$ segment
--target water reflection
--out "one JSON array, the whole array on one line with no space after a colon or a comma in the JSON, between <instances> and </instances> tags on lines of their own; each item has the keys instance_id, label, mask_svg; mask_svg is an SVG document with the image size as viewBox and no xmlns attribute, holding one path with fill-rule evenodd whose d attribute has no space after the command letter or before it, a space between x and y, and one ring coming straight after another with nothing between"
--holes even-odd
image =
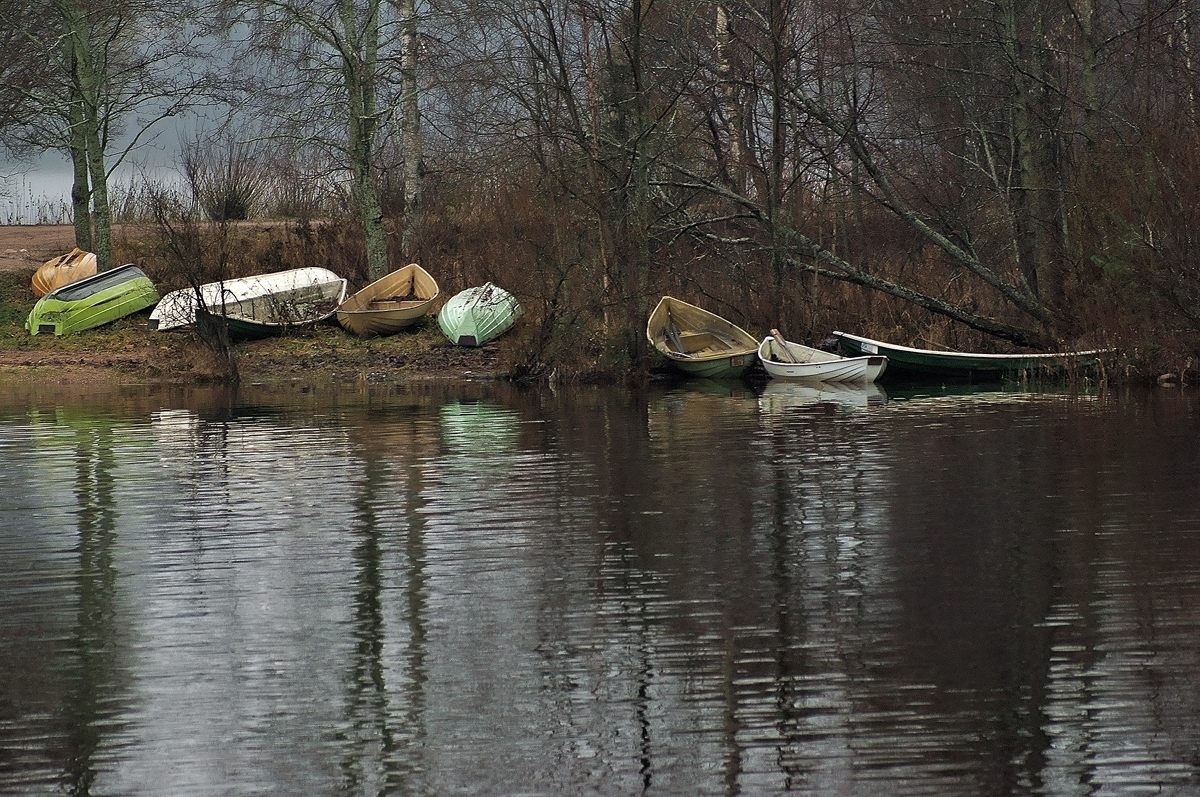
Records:
<instances>
[{"instance_id":1,"label":"water reflection","mask_svg":"<svg viewBox=\"0 0 1200 797\"><path fill-rule=\"evenodd\" d=\"M346 709L349 728L342 764L343 782L351 792L423 794L421 752L426 739L425 706L428 577L421 490L422 459L435 454L439 446L436 428L425 419L418 406L405 406L389 412L370 411L369 422L354 428L353 434L363 470L361 485L355 492L356 587L353 599L355 651L348 673Z\"/></svg>"},{"instance_id":2,"label":"water reflection","mask_svg":"<svg viewBox=\"0 0 1200 797\"><path fill-rule=\"evenodd\" d=\"M887 394L882 387L874 384L840 383L816 383L773 379L763 388L759 404L765 413L784 413L806 408L817 409L836 409L859 410L880 408L887 403Z\"/></svg>"},{"instance_id":3,"label":"water reflection","mask_svg":"<svg viewBox=\"0 0 1200 797\"><path fill-rule=\"evenodd\" d=\"M1200 458L1195 399L1185 392L1108 396L1009 390L825 390L773 382L758 390L739 383L691 383L645 394L600 388L545 392L497 384L180 391L131 387L109 396L8 395L0 414L0 660L9 676L0 687L0 792L18 794L376 793L967 794L1193 793L1199 783L1195 663L1200 656Z\"/></svg>"}]
</instances>

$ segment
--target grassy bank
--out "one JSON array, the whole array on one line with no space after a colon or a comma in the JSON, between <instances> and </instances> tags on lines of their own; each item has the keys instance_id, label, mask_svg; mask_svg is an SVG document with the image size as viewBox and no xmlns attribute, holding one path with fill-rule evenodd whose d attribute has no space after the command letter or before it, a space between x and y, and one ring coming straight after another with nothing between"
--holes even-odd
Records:
<instances>
[{"instance_id":1,"label":"grassy bank","mask_svg":"<svg viewBox=\"0 0 1200 797\"><path fill-rule=\"evenodd\" d=\"M23 324L36 299L30 288L31 269L0 272L0 374L45 378L143 380L179 382L203 382L225 379L227 372L193 331L163 333L150 330L147 325L148 310L72 336L29 335ZM278 338L236 344L233 351L240 380L252 382L310 380L381 382L440 377L503 378L510 367L508 353L502 341L475 350L449 346L432 315L404 333L385 338L361 339L347 333L335 324L327 323Z\"/></svg>"}]
</instances>

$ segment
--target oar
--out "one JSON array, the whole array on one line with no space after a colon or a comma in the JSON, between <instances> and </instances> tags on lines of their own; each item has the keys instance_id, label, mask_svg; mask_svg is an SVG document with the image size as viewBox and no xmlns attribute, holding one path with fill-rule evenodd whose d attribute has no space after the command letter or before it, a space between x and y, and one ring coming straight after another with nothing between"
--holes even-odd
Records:
<instances>
[{"instance_id":1,"label":"oar","mask_svg":"<svg viewBox=\"0 0 1200 797\"><path fill-rule=\"evenodd\" d=\"M788 348L785 341L780 332L776 329L772 328L770 334L773 340L778 344L778 348L782 351L784 359L793 364L798 364L798 362Z\"/></svg>"},{"instance_id":2,"label":"oar","mask_svg":"<svg viewBox=\"0 0 1200 797\"><path fill-rule=\"evenodd\" d=\"M669 307L667 309L667 324L664 330L665 337L675 353L681 356L688 356L683 348L678 329L674 323Z\"/></svg>"}]
</instances>

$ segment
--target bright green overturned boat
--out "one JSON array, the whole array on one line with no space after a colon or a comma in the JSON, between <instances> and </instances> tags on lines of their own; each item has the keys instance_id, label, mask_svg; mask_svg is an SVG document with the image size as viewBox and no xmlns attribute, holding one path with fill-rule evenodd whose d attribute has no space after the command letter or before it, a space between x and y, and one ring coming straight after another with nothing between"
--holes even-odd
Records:
<instances>
[{"instance_id":1,"label":"bright green overturned boat","mask_svg":"<svg viewBox=\"0 0 1200 797\"><path fill-rule=\"evenodd\" d=\"M94 275L53 290L38 301L26 320L25 326L31 335L52 333L57 336L74 333L106 324L154 305L160 298L155 286L140 268L132 264L126 264Z\"/></svg>"},{"instance_id":2,"label":"bright green overturned boat","mask_svg":"<svg viewBox=\"0 0 1200 797\"><path fill-rule=\"evenodd\" d=\"M453 345L468 347L481 346L499 336L512 327L523 311L513 294L489 282L481 286L470 288L455 295L444 305L438 315L438 325Z\"/></svg>"}]
</instances>

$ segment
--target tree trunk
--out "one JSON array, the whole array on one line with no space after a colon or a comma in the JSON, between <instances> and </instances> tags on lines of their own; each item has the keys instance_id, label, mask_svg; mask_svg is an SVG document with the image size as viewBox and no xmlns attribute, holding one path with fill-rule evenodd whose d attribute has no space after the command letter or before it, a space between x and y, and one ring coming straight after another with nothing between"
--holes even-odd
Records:
<instances>
[{"instance_id":1,"label":"tree trunk","mask_svg":"<svg viewBox=\"0 0 1200 797\"><path fill-rule=\"evenodd\" d=\"M101 259L93 226L94 191L93 186L93 170L90 160L93 149L92 138L96 128L94 122L97 97L97 87L88 46L88 21L82 9L72 3L65 3L58 8L66 30L65 55L69 67L68 88L70 95L68 103L69 147L73 168L72 201L76 246L97 255L97 270L105 270L111 266L111 252L107 260Z\"/></svg>"},{"instance_id":2,"label":"tree trunk","mask_svg":"<svg viewBox=\"0 0 1200 797\"><path fill-rule=\"evenodd\" d=\"M1032 293L1054 308L1061 308L1063 287L1061 251L1056 242L1061 216L1058 200L1060 183L1056 149L1057 139L1052 123L1057 118L1049 95L1044 10L1039 0L1033 0L1026 9L1021 2L1011 3L1006 9L1011 63L1023 65L1022 69L1013 71L1011 111L1015 174L1014 199L1016 250L1022 275ZM1021 29L1024 21L1031 27L1027 30Z\"/></svg>"},{"instance_id":3,"label":"tree trunk","mask_svg":"<svg viewBox=\"0 0 1200 797\"><path fill-rule=\"evenodd\" d=\"M71 126L69 151L71 156L73 175L71 197L76 247L91 253L94 249L91 219L91 195L86 146L83 139L83 126L79 103L73 102L70 110Z\"/></svg>"},{"instance_id":4,"label":"tree trunk","mask_svg":"<svg viewBox=\"0 0 1200 797\"><path fill-rule=\"evenodd\" d=\"M734 34L731 15L724 2L717 4L716 19L716 53L719 96L726 125L726 136L725 169L731 189L740 192L746 191L745 158L743 147L745 122L740 103L737 78L732 59Z\"/></svg>"},{"instance_id":5,"label":"tree trunk","mask_svg":"<svg viewBox=\"0 0 1200 797\"><path fill-rule=\"evenodd\" d=\"M376 97L376 77L378 65L379 25L379 2L371 2L367 7L363 30L359 33L355 7L353 0L342 0L340 10L344 46L342 50L344 83L349 99L348 144L353 199L363 224L368 271L371 280L380 279L389 272L386 231L373 161L378 120Z\"/></svg>"},{"instance_id":6,"label":"tree trunk","mask_svg":"<svg viewBox=\"0 0 1200 797\"><path fill-rule=\"evenodd\" d=\"M95 120L88 126L97 128L89 131L88 142L88 165L92 186L92 204L94 223L94 244L98 271L105 271L114 267L112 251L112 221L107 182L104 149L98 129L99 121Z\"/></svg>"},{"instance_id":7,"label":"tree trunk","mask_svg":"<svg viewBox=\"0 0 1200 797\"><path fill-rule=\"evenodd\" d=\"M788 10L786 0L769 0L771 92L771 134L768 172L767 177L767 217L769 222L770 250L774 295L780 297L787 296L789 292L785 290L785 268L787 261L783 251L783 243L780 239L783 188L787 127L784 108L785 76L787 57L786 39L788 28L787 22ZM772 323L779 325L778 307Z\"/></svg>"},{"instance_id":8,"label":"tree trunk","mask_svg":"<svg viewBox=\"0 0 1200 797\"><path fill-rule=\"evenodd\" d=\"M419 44L415 0L400 0L397 6L402 29L401 40L401 77L403 90L401 131L404 163L404 228L402 248L406 260L415 260L421 230L422 200L423 152L421 134L420 99L418 85L418 62Z\"/></svg>"}]
</instances>

